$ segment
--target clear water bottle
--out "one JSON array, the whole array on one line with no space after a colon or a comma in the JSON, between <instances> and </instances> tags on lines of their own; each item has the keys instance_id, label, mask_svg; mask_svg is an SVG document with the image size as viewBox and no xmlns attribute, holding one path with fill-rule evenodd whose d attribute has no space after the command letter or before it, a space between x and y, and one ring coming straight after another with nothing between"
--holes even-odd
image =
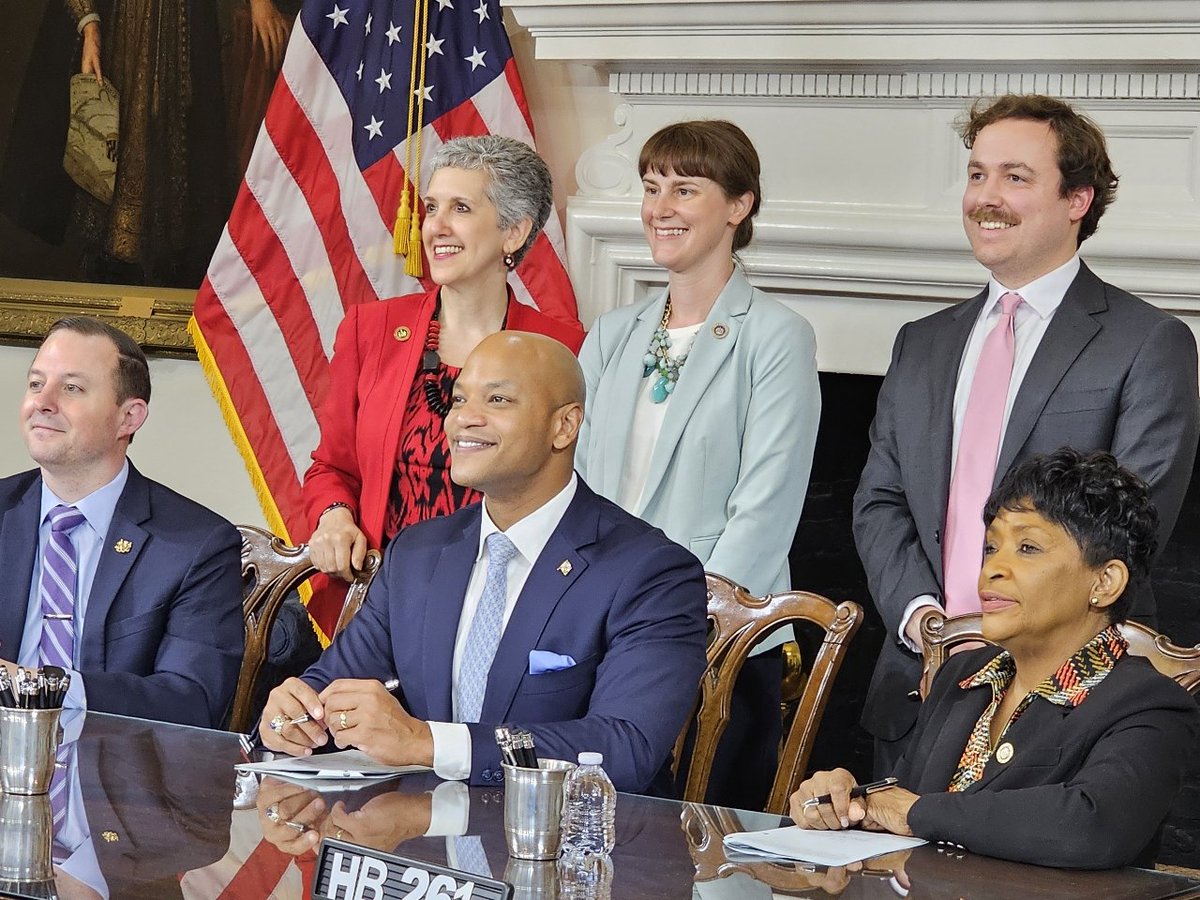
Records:
<instances>
[{"instance_id":1,"label":"clear water bottle","mask_svg":"<svg viewBox=\"0 0 1200 900\"><path fill-rule=\"evenodd\" d=\"M616 789L602 767L603 755L596 752L581 752L578 756L578 767L569 773L565 780L562 825L562 854L608 855L615 847L615 815Z\"/></svg>"},{"instance_id":2,"label":"clear water bottle","mask_svg":"<svg viewBox=\"0 0 1200 900\"><path fill-rule=\"evenodd\" d=\"M613 865L609 856L604 854L589 854L578 850L568 852L558 859L558 900L612 900Z\"/></svg>"}]
</instances>

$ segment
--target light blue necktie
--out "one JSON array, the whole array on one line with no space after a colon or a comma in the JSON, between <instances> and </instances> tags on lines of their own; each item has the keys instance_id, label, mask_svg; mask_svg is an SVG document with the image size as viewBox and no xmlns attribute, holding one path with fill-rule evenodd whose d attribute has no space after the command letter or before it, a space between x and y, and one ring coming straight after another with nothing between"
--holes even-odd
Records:
<instances>
[{"instance_id":1,"label":"light blue necktie","mask_svg":"<svg viewBox=\"0 0 1200 900\"><path fill-rule=\"evenodd\" d=\"M500 531L487 536L485 543L488 559L488 565L484 588L469 631L460 669L455 700L456 722L479 722L489 674L501 636L507 593L507 564L518 552L514 544Z\"/></svg>"},{"instance_id":2,"label":"light blue necktie","mask_svg":"<svg viewBox=\"0 0 1200 900\"><path fill-rule=\"evenodd\" d=\"M492 872L481 837L474 835L454 836L456 855L456 869L488 878L492 878Z\"/></svg>"}]
</instances>

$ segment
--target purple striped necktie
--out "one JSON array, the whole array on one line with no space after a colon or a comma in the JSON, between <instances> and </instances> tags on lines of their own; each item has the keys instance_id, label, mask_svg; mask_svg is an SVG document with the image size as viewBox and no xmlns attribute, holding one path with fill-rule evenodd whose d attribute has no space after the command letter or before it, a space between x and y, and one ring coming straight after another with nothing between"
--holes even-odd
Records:
<instances>
[{"instance_id":1,"label":"purple striped necktie","mask_svg":"<svg viewBox=\"0 0 1200 900\"><path fill-rule=\"evenodd\" d=\"M74 613L77 587L78 559L70 532L85 521L85 517L73 506L57 505L48 514L50 534L43 551L39 595L43 623L39 649L39 662L40 666L53 665L69 669L74 669L75 630Z\"/></svg>"},{"instance_id":2,"label":"purple striped necktie","mask_svg":"<svg viewBox=\"0 0 1200 900\"><path fill-rule=\"evenodd\" d=\"M52 814L54 837L52 848L52 857L55 864L60 864L71 856L72 849L60 840L68 809L70 796L71 768L75 753L75 742L60 744L56 754L56 764L49 791L49 797Z\"/></svg>"}]
</instances>

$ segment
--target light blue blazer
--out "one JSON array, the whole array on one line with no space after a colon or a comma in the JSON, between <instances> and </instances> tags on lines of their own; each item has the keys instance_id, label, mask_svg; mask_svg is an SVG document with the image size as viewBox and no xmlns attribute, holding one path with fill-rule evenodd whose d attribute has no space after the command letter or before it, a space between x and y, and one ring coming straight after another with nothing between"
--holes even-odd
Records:
<instances>
[{"instance_id":1,"label":"light blue blazer","mask_svg":"<svg viewBox=\"0 0 1200 900\"><path fill-rule=\"evenodd\" d=\"M820 414L814 331L807 320L751 286L739 269L734 271L697 335L668 406L651 461L640 509L630 510L693 552L707 569L739 582L755 596L791 588L788 558L807 489ZM607 498L618 499L637 395L642 385L643 359L663 312L667 296L665 291L646 303L619 308L602 316L589 332L579 356L587 384L586 414L576 456L576 467L594 490Z\"/></svg>"}]
</instances>

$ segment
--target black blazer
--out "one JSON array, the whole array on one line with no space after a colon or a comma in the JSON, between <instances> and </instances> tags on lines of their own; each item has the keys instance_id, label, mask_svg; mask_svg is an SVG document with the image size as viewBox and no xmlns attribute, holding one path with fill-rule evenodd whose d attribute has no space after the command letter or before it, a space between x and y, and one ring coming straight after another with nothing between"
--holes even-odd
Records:
<instances>
[{"instance_id":1,"label":"black blazer","mask_svg":"<svg viewBox=\"0 0 1200 900\"><path fill-rule=\"evenodd\" d=\"M1035 353L1015 399L998 460L994 483L1027 458L1069 445L1082 451L1107 450L1148 482L1160 517L1159 548L1171 534L1191 477L1200 428L1196 341L1183 321L1105 282L1082 264ZM894 742L911 731L920 703L906 696L917 688L921 662L897 638L905 607L919 594L941 595L941 537L949 491L953 400L961 358L987 290L973 299L904 326L897 337L871 429L871 448L854 501L854 536L874 601L887 632L862 716L862 725L876 737ZM1132 617L1153 623L1154 600L1148 591L1137 592Z\"/></svg>"},{"instance_id":2,"label":"black blazer","mask_svg":"<svg viewBox=\"0 0 1200 900\"><path fill-rule=\"evenodd\" d=\"M993 695L988 686L963 690L958 683L978 670L1001 649L990 647L954 655L939 672L921 711L910 743L894 773L904 787L922 796L909 811L909 824L916 836L960 844L973 852L1027 863L1068 868L1103 868L1153 864L1160 829L1177 794L1200 724L1200 713L1192 696L1141 658L1126 655L1080 705L1070 710L1038 697L1011 726L1004 738L1016 751L1006 765L990 758L981 779L963 793L946 792L973 727Z\"/></svg>"}]
</instances>

